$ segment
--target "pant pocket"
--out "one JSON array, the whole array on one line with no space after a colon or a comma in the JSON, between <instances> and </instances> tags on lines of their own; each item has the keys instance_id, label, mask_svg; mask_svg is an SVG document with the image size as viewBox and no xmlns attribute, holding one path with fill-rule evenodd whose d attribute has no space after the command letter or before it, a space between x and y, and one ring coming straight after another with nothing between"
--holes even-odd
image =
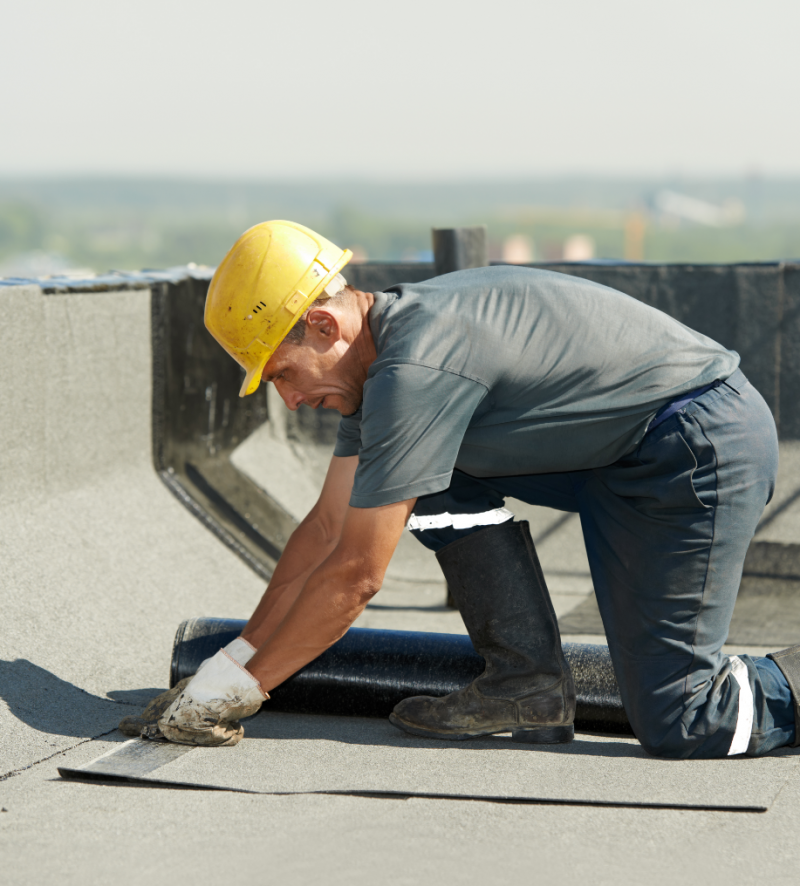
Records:
<instances>
[{"instance_id":1,"label":"pant pocket","mask_svg":"<svg viewBox=\"0 0 800 886\"><path fill-rule=\"evenodd\" d=\"M595 472L607 490L625 500L640 513L655 519L669 511L685 512L695 510L706 511L715 504L715 480L716 462L710 444L701 447L700 460L679 428L671 432L650 441L646 440L635 454L635 458L628 458Z\"/></svg>"}]
</instances>

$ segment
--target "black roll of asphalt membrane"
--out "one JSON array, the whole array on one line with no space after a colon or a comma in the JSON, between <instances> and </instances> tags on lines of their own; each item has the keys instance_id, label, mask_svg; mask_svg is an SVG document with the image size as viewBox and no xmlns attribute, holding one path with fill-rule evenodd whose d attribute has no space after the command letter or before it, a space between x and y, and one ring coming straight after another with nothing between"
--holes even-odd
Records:
<instances>
[{"instance_id":1,"label":"black roll of asphalt membrane","mask_svg":"<svg viewBox=\"0 0 800 886\"><path fill-rule=\"evenodd\" d=\"M386 717L402 699L417 695L441 696L466 686L482 673L485 661L476 653L467 635L351 628L341 640L270 693L270 710L287 712L375 717ZM575 727L580 731L619 734L632 733L621 699L608 650L606 646L566 643L564 650L575 680L577 700ZM197 618L184 621L177 630L171 663L170 686L195 673L201 663L240 634L246 621L229 619Z\"/></svg>"}]
</instances>

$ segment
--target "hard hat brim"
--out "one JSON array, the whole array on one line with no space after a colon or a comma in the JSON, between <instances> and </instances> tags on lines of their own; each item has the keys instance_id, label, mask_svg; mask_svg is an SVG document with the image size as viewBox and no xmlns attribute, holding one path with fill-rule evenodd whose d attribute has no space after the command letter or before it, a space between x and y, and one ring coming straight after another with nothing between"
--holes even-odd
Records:
<instances>
[{"instance_id":1,"label":"hard hat brim","mask_svg":"<svg viewBox=\"0 0 800 886\"><path fill-rule=\"evenodd\" d=\"M272 354L268 353L265 357L262 362L250 369L247 373L240 389L239 396L241 398L253 394L258 388L262 379L262 374L267 363Z\"/></svg>"}]
</instances>

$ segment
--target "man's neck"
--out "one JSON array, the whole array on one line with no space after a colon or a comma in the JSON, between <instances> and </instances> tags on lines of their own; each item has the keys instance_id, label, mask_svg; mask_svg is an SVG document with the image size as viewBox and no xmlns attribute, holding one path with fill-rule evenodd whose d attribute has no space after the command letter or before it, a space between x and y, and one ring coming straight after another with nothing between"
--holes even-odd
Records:
<instances>
[{"instance_id":1,"label":"man's neck","mask_svg":"<svg viewBox=\"0 0 800 886\"><path fill-rule=\"evenodd\" d=\"M377 356L376 349L369 320L369 312L375 303L374 294L355 290L356 300L355 309L358 316L356 324L360 323L360 328L357 324L354 338L351 347L355 348L355 354L365 373L367 372Z\"/></svg>"}]
</instances>

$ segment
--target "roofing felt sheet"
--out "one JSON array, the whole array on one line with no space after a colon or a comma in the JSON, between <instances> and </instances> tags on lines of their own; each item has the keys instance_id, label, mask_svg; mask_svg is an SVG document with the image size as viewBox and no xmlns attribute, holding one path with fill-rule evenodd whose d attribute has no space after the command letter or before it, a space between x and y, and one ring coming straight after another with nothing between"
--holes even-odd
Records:
<instances>
[{"instance_id":1,"label":"roofing felt sheet","mask_svg":"<svg viewBox=\"0 0 800 886\"><path fill-rule=\"evenodd\" d=\"M140 753L135 765L119 755L117 769L109 756L100 763L103 774L144 778L166 784L269 793L334 793L422 795L467 799L720 809L766 811L790 776L796 771L800 755L789 749L764 758L730 758L718 760L670 761L650 757L634 739L580 735L569 745L541 746L518 744L503 736L467 742L428 741L404 734L385 721L263 712L245 723L246 738L234 748L196 748L187 753L169 752L165 765L148 767L143 777Z\"/></svg>"}]
</instances>

